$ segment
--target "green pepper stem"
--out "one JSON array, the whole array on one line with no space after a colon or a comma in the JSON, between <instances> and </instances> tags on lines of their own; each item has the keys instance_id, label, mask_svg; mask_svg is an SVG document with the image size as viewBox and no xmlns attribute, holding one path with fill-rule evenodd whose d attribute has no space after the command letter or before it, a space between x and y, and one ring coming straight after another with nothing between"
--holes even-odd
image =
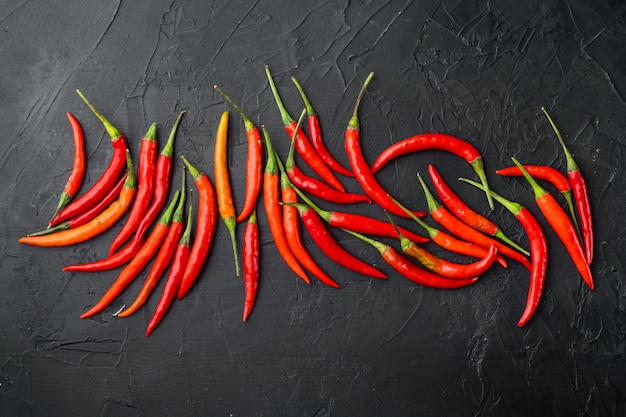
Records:
<instances>
[{"instance_id":1,"label":"green pepper stem","mask_svg":"<svg viewBox=\"0 0 626 417\"><path fill-rule=\"evenodd\" d=\"M547 191L540 186L537 182L528 172L522 165L518 160L513 157L511 159L520 170L524 176L531 186L536 199L540 198L544 195L548 193Z\"/></svg>"},{"instance_id":2,"label":"green pepper stem","mask_svg":"<svg viewBox=\"0 0 626 417\"><path fill-rule=\"evenodd\" d=\"M579 168L572 155L568 149L565 143L559 130L549 114L545 108L546 107L541 107L542 112L544 113L553 129L564 151L566 157L567 165L567 171L570 172L578 170Z\"/></svg>"},{"instance_id":3,"label":"green pepper stem","mask_svg":"<svg viewBox=\"0 0 626 417\"><path fill-rule=\"evenodd\" d=\"M179 124L182 118L186 111L181 111L177 117L171 130L168 139L161 152L161 155L171 158L173 154L174 142Z\"/></svg>"},{"instance_id":4,"label":"green pepper stem","mask_svg":"<svg viewBox=\"0 0 626 417\"><path fill-rule=\"evenodd\" d=\"M233 107L243 120L245 129L248 131L253 129L256 127L255 125L232 100L229 96L224 93L217 85L214 85L214 89L220 94L221 94L226 101Z\"/></svg>"},{"instance_id":5,"label":"green pepper stem","mask_svg":"<svg viewBox=\"0 0 626 417\"><path fill-rule=\"evenodd\" d=\"M375 73L371 72L370 73L364 82L358 95L354 107L352 116L348 124L348 128L358 130L359 128L358 110L362 99L369 83L373 77Z\"/></svg>"},{"instance_id":6,"label":"green pepper stem","mask_svg":"<svg viewBox=\"0 0 626 417\"><path fill-rule=\"evenodd\" d=\"M296 78L292 76L291 79L294 84L299 92L301 96L305 106L307 114L309 117L317 115L316 114L316 113L304 91L302 87Z\"/></svg>"},{"instance_id":7,"label":"green pepper stem","mask_svg":"<svg viewBox=\"0 0 626 417\"><path fill-rule=\"evenodd\" d=\"M417 223L423 228L424 228L429 235L431 239L435 237L439 232L439 230L429 225L422 220L416 216L407 208L398 201L392 196L389 194L386 195L402 210L409 215L411 219L412 219Z\"/></svg>"},{"instance_id":8,"label":"green pepper stem","mask_svg":"<svg viewBox=\"0 0 626 417\"><path fill-rule=\"evenodd\" d=\"M122 137L120 131L107 120L90 102L78 88L76 91L77 93L94 114L102 123L107 131L112 140Z\"/></svg>"},{"instance_id":9,"label":"green pepper stem","mask_svg":"<svg viewBox=\"0 0 626 417\"><path fill-rule=\"evenodd\" d=\"M289 114L284 105L281 99L273 79L268 66L266 64L265 68L271 90L273 94L281 116L284 125L286 126L293 122L294 120Z\"/></svg>"}]
</instances>

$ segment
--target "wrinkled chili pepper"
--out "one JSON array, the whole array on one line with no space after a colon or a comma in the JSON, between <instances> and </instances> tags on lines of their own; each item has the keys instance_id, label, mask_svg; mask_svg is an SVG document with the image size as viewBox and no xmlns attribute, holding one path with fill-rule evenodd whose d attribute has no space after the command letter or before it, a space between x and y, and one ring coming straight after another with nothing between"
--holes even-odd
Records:
<instances>
[{"instance_id":1,"label":"wrinkled chili pepper","mask_svg":"<svg viewBox=\"0 0 626 417\"><path fill-rule=\"evenodd\" d=\"M567 175L571 184L574 198L580 219L584 244L585 256L589 265L592 262L593 256L594 235L593 234L593 222L590 202L586 182L578 166L566 145L558 129L546 109L542 107L542 109L553 129L562 147L566 157L567 165Z\"/></svg>"},{"instance_id":2,"label":"wrinkled chili pepper","mask_svg":"<svg viewBox=\"0 0 626 417\"><path fill-rule=\"evenodd\" d=\"M441 276L425 270L411 262L392 247L381 242L369 238L363 235L346 229L346 232L371 245L378 250L381 255L388 265L398 272L404 277L414 282L424 286L441 289L452 289L464 287L474 283L479 279L475 277L468 279L454 279Z\"/></svg>"},{"instance_id":3,"label":"wrinkled chili pepper","mask_svg":"<svg viewBox=\"0 0 626 417\"><path fill-rule=\"evenodd\" d=\"M567 250L578 271L589 288L593 290L594 286L592 275L583 250L582 246L575 229L571 221L568 216L551 194L540 186L524 169L520 163L514 158L512 158L513 162L518 166L531 186L534 194L536 203L544 216Z\"/></svg>"},{"instance_id":4,"label":"wrinkled chili pepper","mask_svg":"<svg viewBox=\"0 0 626 417\"><path fill-rule=\"evenodd\" d=\"M109 207L89 222L79 227L41 236L27 236L19 239L20 243L36 246L47 247L65 246L72 245L84 242L103 233L116 224L126 212L132 203L136 193L136 184L134 172L129 150L126 153L126 159L128 170L128 175L118 199L112 203Z\"/></svg>"},{"instance_id":5,"label":"wrinkled chili pepper","mask_svg":"<svg viewBox=\"0 0 626 417\"><path fill-rule=\"evenodd\" d=\"M155 255L168 232L174 211L178 201L180 192L177 190L170 205L161 217L145 243L133 258L129 264L121 271L116 280L109 289L97 303L90 309L79 317L82 319L90 317L102 311L121 294L128 285L136 278Z\"/></svg>"},{"instance_id":6,"label":"wrinkled chili pepper","mask_svg":"<svg viewBox=\"0 0 626 417\"><path fill-rule=\"evenodd\" d=\"M527 258L519 252L480 232L466 224L455 216L447 209L437 202L419 173L418 178L426 196L430 214L435 221L456 235L468 241L482 246L487 249L494 244L501 255L508 257L520 263L530 270L531 266Z\"/></svg>"},{"instance_id":7,"label":"wrinkled chili pepper","mask_svg":"<svg viewBox=\"0 0 626 417\"><path fill-rule=\"evenodd\" d=\"M122 173L126 165L125 159L128 148L127 142L125 138L116 127L115 127L101 114L94 107L87 99L80 90L76 90L79 95L96 116L102 123L111 138L111 142L114 152L109 164L98 180L83 194L71 202L64 208L50 221L49 226L51 227L70 219L94 206L107 195L110 190L114 187Z\"/></svg>"},{"instance_id":8,"label":"wrinkled chili pepper","mask_svg":"<svg viewBox=\"0 0 626 417\"><path fill-rule=\"evenodd\" d=\"M276 156L267 130L262 126L263 135L267 151L267 159L264 172L263 187L263 198L265 210L271 233L278 251L282 258L292 271L308 284L310 280L301 266L290 247L286 237L279 198L280 188L279 168L276 160Z\"/></svg>"},{"instance_id":9,"label":"wrinkled chili pepper","mask_svg":"<svg viewBox=\"0 0 626 417\"><path fill-rule=\"evenodd\" d=\"M243 261L244 293L245 291L243 314L243 321L245 322L251 313L255 303L258 287L260 272L260 248L259 231L256 213L254 208L248 219L244 233L244 239L242 255Z\"/></svg>"},{"instance_id":10,"label":"wrinkled chili pepper","mask_svg":"<svg viewBox=\"0 0 626 417\"><path fill-rule=\"evenodd\" d=\"M472 145L464 140L450 135L438 133L426 133L413 136L400 141L390 146L379 155L371 166L372 173L376 173L391 160L400 156L425 150L440 150L449 152L467 161L472 167L488 191L489 185L484 170L483 160L481 155L477 149ZM493 202L490 194L486 193L490 209L493 209Z\"/></svg>"},{"instance_id":11,"label":"wrinkled chili pepper","mask_svg":"<svg viewBox=\"0 0 626 417\"><path fill-rule=\"evenodd\" d=\"M314 149L306 135L302 129L296 129L297 122L290 116L283 104L276 87L268 66L265 66L267 77L284 125L286 131L290 140L296 132L299 140L295 147L299 154L314 172L328 184L332 187L340 191L345 191L345 187L337 178L329 167L325 163L321 157Z\"/></svg>"},{"instance_id":12,"label":"wrinkled chili pepper","mask_svg":"<svg viewBox=\"0 0 626 417\"><path fill-rule=\"evenodd\" d=\"M459 218L472 227L488 235L495 237L499 239L518 251L528 256L529 252L507 237L497 224L481 215L472 209L465 203L458 196L449 186L433 165L429 164L428 170L434 186L441 200L445 206Z\"/></svg>"},{"instance_id":13,"label":"wrinkled chili pepper","mask_svg":"<svg viewBox=\"0 0 626 417\"><path fill-rule=\"evenodd\" d=\"M358 113L359 105L369 83L373 77L374 73L370 73L366 79L360 91L355 104L352 116L345 131L345 147L350 163L352 171L360 185L365 192L372 200L385 209L398 216L404 217L408 217L406 213L398 208L390 199L387 192L378 182L375 177L363 155L360 144L360 137ZM425 212L415 211L412 213L419 217L426 216Z\"/></svg>"},{"instance_id":14,"label":"wrinkled chili pepper","mask_svg":"<svg viewBox=\"0 0 626 417\"><path fill-rule=\"evenodd\" d=\"M236 275L240 276L240 270L238 258L238 253L236 241L236 216L235 209L230 181L230 176L228 166L228 135L229 111L224 111L221 116L216 135L216 140L214 154L214 174L219 213L230 235L236 270Z\"/></svg>"},{"instance_id":15,"label":"wrinkled chili pepper","mask_svg":"<svg viewBox=\"0 0 626 417\"><path fill-rule=\"evenodd\" d=\"M60 196L58 204L54 214L51 218L55 218L59 212L63 209L78 192L82 184L86 168L85 146L83 130L79 122L71 113L67 112L66 114L72 130L74 149L73 166L72 171Z\"/></svg>"},{"instance_id":16,"label":"wrinkled chili pepper","mask_svg":"<svg viewBox=\"0 0 626 417\"><path fill-rule=\"evenodd\" d=\"M152 200L153 196L155 180L155 165L157 156L158 146L156 138L156 130L157 126L154 122L142 139L140 148L138 166L137 170L138 174L138 188L137 195L126 221L124 225L113 240L109 250L109 255L113 254L133 235L144 216Z\"/></svg>"},{"instance_id":17,"label":"wrinkled chili pepper","mask_svg":"<svg viewBox=\"0 0 626 417\"><path fill-rule=\"evenodd\" d=\"M530 243L531 261L531 266L530 283L525 308L518 322L518 327L524 326L534 314L540 301L544 286L548 261L548 248L546 238L542 228L528 209L518 203L508 200L494 192L490 190L491 196L513 214L523 227L528 237ZM479 188L484 189L483 185L463 178L461 180L473 185Z\"/></svg>"},{"instance_id":18,"label":"wrinkled chili pepper","mask_svg":"<svg viewBox=\"0 0 626 417\"><path fill-rule=\"evenodd\" d=\"M242 111L218 86L213 86L238 113L243 121L248 144L248 151L246 163L246 184L244 204L236 219L237 223L242 222L247 219L254 209L261 189L263 174L263 145L260 130Z\"/></svg>"},{"instance_id":19,"label":"wrinkled chili pepper","mask_svg":"<svg viewBox=\"0 0 626 417\"><path fill-rule=\"evenodd\" d=\"M311 142L317 152L329 168L330 168L337 173L349 177L354 177L353 173L338 162L327 148L324 143L318 115L312 106L301 85L295 77L291 77L292 81L299 92L306 107L308 128Z\"/></svg>"},{"instance_id":20,"label":"wrinkled chili pepper","mask_svg":"<svg viewBox=\"0 0 626 417\"><path fill-rule=\"evenodd\" d=\"M191 175L194 180L198 193L198 203L197 228L196 234L189 257L179 288L177 295L178 300L182 300L192 287L200 273L210 250L215 232L217 220L217 202L215 188L205 173L201 172L188 162L185 157L181 156Z\"/></svg>"}]
</instances>

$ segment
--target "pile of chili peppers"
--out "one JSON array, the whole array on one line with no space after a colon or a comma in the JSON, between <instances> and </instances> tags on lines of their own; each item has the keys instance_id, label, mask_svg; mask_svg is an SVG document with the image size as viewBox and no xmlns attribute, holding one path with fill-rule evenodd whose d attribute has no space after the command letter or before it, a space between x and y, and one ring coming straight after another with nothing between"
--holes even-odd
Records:
<instances>
[{"instance_id":1,"label":"pile of chili peppers","mask_svg":"<svg viewBox=\"0 0 626 417\"><path fill-rule=\"evenodd\" d=\"M400 275L420 285L441 289L453 289L472 285L496 263L507 269L510 260L525 266L531 275L526 305L517 326L523 326L531 319L539 304L547 272L548 250L545 232L528 209L490 190L480 152L466 140L440 133L417 134L389 146L370 165L363 156L360 137L359 105L374 74L366 77L345 130L345 149L350 166L342 166L324 145L319 118L298 80L291 78L305 107L297 121L286 110L268 67L264 69L291 146L284 162L276 151L264 125L260 130L218 86L214 88L239 115L244 125L248 145L245 198L238 211L233 196L228 161L229 111L223 111L216 134L214 153L214 183L184 156L180 156L194 183L198 196L196 216L186 190L184 169L180 189L170 193L175 138L184 111L179 114L160 153L154 123L141 140L136 170L133 163L126 138L77 90L78 94L101 122L111 138L113 156L99 179L77 198L86 169L83 131L75 117L67 113L73 133L75 154L73 169L47 228L19 239L21 243L38 246L64 246L82 243L109 230L126 216L104 259L65 267L64 271L89 272L122 269L107 293L80 318L90 317L103 311L153 262L135 302L115 315L126 318L144 306L164 275L169 269L161 297L145 332L148 337L164 317L175 298L182 300L199 278L213 242L219 214L231 237L236 276L240 275L236 225L245 222L241 255L243 267L243 321L247 320L255 304L260 278L260 243L257 209L261 199L272 238L284 263L303 281L310 284L309 274L331 288L339 288L337 281L321 268L302 242L302 226L325 256L345 268L372 278L387 279L387 274L350 253L330 234L329 227L343 230L375 248L387 264ZM495 171L499 175L524 177L533 191L538 208L567 250L587 286L595 288L589 266L593 256L592 216L585 181L554 122L542 108L556 135L567 160L567 176L549 166L523 165L513 158L514 165ZM468 162L480 180L460 179L484 191L491 209L496 200L518 218L528 237L529 251L507 237L497 224L470 208L454 191L432 163L427 170L439 202L422 176L416 172L427 203L427 211L408 209L385 190L375 175L393 159L425 150L447 151ZM339 205L378 204L386 220L347 211L325 211L313 199ZM448 252L472 259L467 262L454 262L435 255L424 247L429 241ZM427 233L427 237L397 225L390 214L414 220ZM564 197L569 212L539 182L548 180ZM348 192L338 177L355 177L363 192ZM297 165L296 154L316 176L309 175ZM371 236L393 240L399 244L399 250ZM428 215L441 229L423 221ZM306 116L308 136L302 125Z\"/></svg>"}]
</instances>

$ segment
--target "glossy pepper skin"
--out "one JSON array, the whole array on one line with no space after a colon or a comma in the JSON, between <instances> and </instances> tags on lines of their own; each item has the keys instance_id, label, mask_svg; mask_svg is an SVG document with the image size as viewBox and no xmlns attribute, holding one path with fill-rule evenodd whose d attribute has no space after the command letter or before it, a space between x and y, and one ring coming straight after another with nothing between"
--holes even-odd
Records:
<instances>
[{"instance_id":1,"label":"glossy pepper skin","mask_svg":"<svg viewBox=\"0 0 626 417\"><path fill-rule=\"evenodd\" d=\"M245 322L251 313L255 303L258 288L260 273L260 245L259 230L256 213L254 208L248 219L244 233L244 242L242 254L243 262L244 291L245 295L244 299L243 320Z\"/></svg>"}]
</instances>

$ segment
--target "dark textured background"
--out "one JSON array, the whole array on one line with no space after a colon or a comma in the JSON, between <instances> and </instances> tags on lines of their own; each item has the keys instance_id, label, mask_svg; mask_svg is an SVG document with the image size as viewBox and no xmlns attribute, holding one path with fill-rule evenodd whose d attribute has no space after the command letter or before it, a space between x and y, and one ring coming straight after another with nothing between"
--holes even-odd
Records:
<instances>
[{"instance_id":1,"label":"dark textured background","mask_svg":"<svg viewBox=\"0 0 626 417\"><path fill-rule=\"evenodd\" d=\"M624 267L620 258L625 251L623 151L626 128L626 25L622 1L522 1L238 1L68 2L64 1L0 1L0 190L1 259L0 264L0 411L3 416L218 416L397 416L420 415L465 416L626 415L625 307ZM109 309L87 321L77 317L96 302L119 273L61 273L63 265L103 258L114 232L71 248L43 249L18 245L17 238L46 225L69 173L73 151L65 111L72 111L84 125L89 161L85 186L96 180L112 154L107 134L74 92L79 87L128 138L136 158L141 135L156 121L163 144L178 111L186 110L175 149L212 175L212 148L219 115L229 109L211 87L219 83L256 123L266 125L281 155L286 155L287 142L263 69L269 64L288 109L295 117L303 106L289 79L293 74L301 81L320 117L328 147L346 164L342 134L359 87L369 71L377 73L361 106L362 143L369 162L387 145L419 132L440 131L467 139L482 152L493 189L528 206L544 225L525 181L499 178L493 171L517 159L565 168L564 156L539 107L548 107L588 181L596 226L595 291L586 289L554 234L548 231L550 261L544 297L534 319L522 330L516 326L528 289L528 272L518 264L492 269L474 287L448 292L419 287L391 272L373 249L336 230L332 233L352 252L390 273L388 281L371 280L331 264L305 236L313 255L343 287L336 291L316 281L306 286L279 259L261 209L263 271L255 310L247 323L241 323L243 288L234 272L227 232L221 223L203 275L187 298L176 304L150 339L143 335L163 285L138 314L124 320L111 315L137 295L140 278ZM427 208L414 176L431 162L475 209L488 213L484 197L455 179L474 175L466 163L439 151L399 159L377 176L392 193L413 208ZM231 114L231 169L237 202L242 203L246 143L239 117ZM498 207L488 215L525 246L527 239L515 219ZM378 208L360 205L357 212L383 217ZM343 180L349 190L360 191L354 180Z\"/></svg>"}]
</instances>

